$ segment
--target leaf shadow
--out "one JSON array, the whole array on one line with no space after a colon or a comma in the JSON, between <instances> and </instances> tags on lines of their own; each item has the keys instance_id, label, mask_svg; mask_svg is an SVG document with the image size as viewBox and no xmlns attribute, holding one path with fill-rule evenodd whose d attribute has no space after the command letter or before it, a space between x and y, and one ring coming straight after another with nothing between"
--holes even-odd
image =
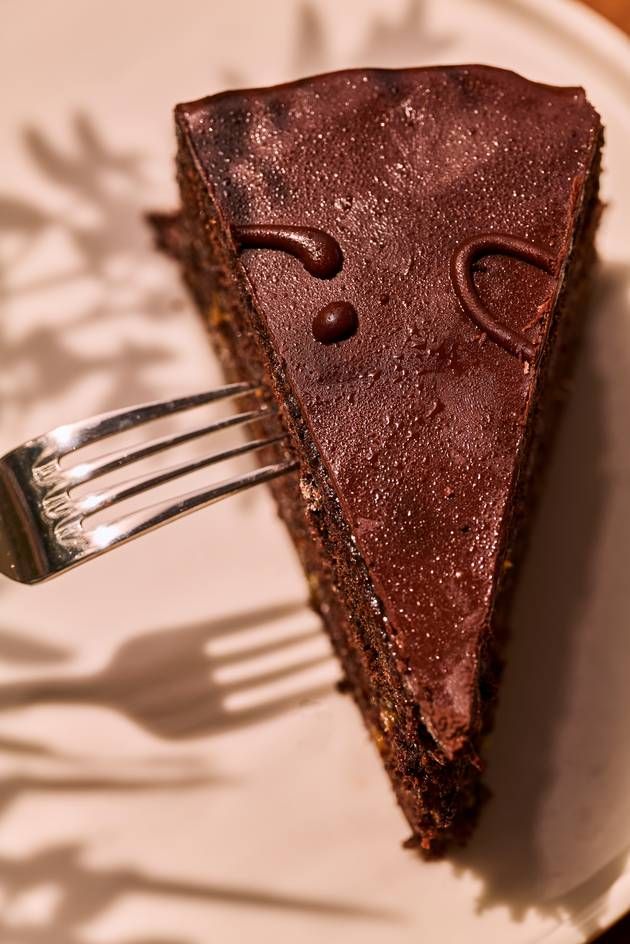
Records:
<instances>
[{"instance_id":1,"label":"leaf shadow","mask_svg":"<svg viewBox=\"0 0 630 944\"><path fill-rule=\"evenodd\" d=\"M84 944L86 939L81 932L82 928L113 906L119 898L133 894L158 897L163 900L185 900L210 904L214 902L239 908L261 908L285 911L296 911L312 917L356 919L385 922L396 920L393 914L375 908L363 907L332 900L287 895L266 889L201 883L146 874L133 868L90 866L85 860L85 850L78 843L65 843L37 851L21 859L0 855L0 883L4 889L5 907L34 889L52 884L58 895L56 907L44 927L0 919L0 935L14 944ZM179 936L172 944L185 944ZM141 944L137 939L128 944ZM158 938L144 940L165 941Z\"/></svg>"},{"instance_id":2,"label":"leaf shadow","mask_svg":"<svg viewBox=\"0 0 630 944\"><path fill-rule=\"evenodd\" d=\"M367 30L355 47L340 57L330 39L325 18L319 6L309 0L302 0L296 5L291 52L286 78L293 79L334 69L379 67L394 68L423 65L427 60L433 60L444 54L455 38L449 32L436 32L430 24L427 0L407 0L399 14L394 18L382 16L375 12L370 17ZM219 83L222 88L232 89L251 86L254 81L238 59L219 69Z\"/></svg>"},{"instance_id":3,"label":"leaf shadow","mask_svg":"<svg viewBox=\"0 0 630 944\"><path fill-rule=\"evenodd\" d=\"M165 265L162 279L143 281L140 274L150 266L154 272L163 264L155 258L142 214L150 189L142 155L111 148L90 116L78 112L71 120L72 147L64 151L43 128L27 126L20 132L26 160L37 170L56 200L49 202L0 192L0 304L15 306L25 302L40 314L17 331L16 316L0 318L0 359L4 378L2 405L4 410L23 411L48 398L67 393L95 374L104 380L103 411L114 404L154 398L151 371L174 355L162 342L127 338L115 355L75 341L79 332L93 324L107 325L141 311L157 320L173 316L181 299ZM70 267L35 275L29 269L45 241L53 236L61 239L73 261ZM74 291L83 284L93 286L89 298L71 318L55 316L55 290Z\"/></svg>"},{"instance_id":4,"label":"leaf shadow","mask_svg":"<svg viewBox=\"0 0 630 944\"><path fill-rule=\"evenodd\" d=\"M420 65L429 57L435 57L443 53L452 42L450 34L434 32L428 22L428 5L425 0L407 0L398 16L392 19L375 13L370 19L368 31L343 65L338 62L327 36L325 23L320 8L308 0L304 0L298 7L292 57L291 72L300 75L342 67L397 67Z\"/></svg>"}]
</instances>

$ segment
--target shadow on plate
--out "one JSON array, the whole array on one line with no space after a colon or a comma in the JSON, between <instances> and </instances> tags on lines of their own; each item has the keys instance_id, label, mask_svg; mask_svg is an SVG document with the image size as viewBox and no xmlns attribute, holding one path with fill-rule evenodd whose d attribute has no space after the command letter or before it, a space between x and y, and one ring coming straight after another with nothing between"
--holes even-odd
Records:
<instances>
[{"instance_id":1,"label":"shadow on plate","mask_svg":"<svg viewBox=\"0 0 630 944\"><path fill-rule=\"evenodd\" d=\"M470 869L484 881L478 909L507 904L517 921L530 909L570 919L590 936L598 930L596 899L601 903L626 862L627 835L622 826L630 815L630 755L626 750L630 712L630 649L627 635L630 607L627 553L630 524L630 439L627 434L630 394L628 268L610 266L602 271L595 287L596 301L590 331L578 364L574 387L560 430L513 613L513 635L494 733L488 748L488 780L494 793L470 846L455 857L457 868Z\"/></svg>"},{"instance_id":2,"label":"shadow on plate","mask_svg":"<svg viewBox=\"0 0 630 944\"><path fill-rule=\"evenodd\" d=\"M252 672L238 681L222 682L213 676L220 670L236 668L242 663L277 655L283 658L294 648L321 635L319 627L297 632L266 642L251 641L250 645L220 656L207 652L209 644L225 641L229 636L302 611L307 612L304 603L290 603L247 612L207 622L138 634L120 646L103 670L84 676L55 676L0 685L0 711L40 705L87 705L108 708L121 714L155 737L170 740L199 738L229 732L276 716L309 700L330 693L331 685L314 685L293 694L270 695L251 706L231 708L227 702L235 696L255 694L256 689L280 682L330 661L330 653L294 659L277 667Z\"/></svg>"},{"instance_id":3,"label":"shadow on plate","mask_svg":"<svg viewBox=\"0 0 630 944\"><path fill-rule=\"evenodd\" d=\"M434 33L427 21L427 0L407 0L399 16L393 20L384 18L376 13L370 20L368 29L345 64L339 62L327 37L324 20L320 11L316 5L304 0L297 10L296 36L293 46L291 73L300 76L332 68L351 67L385 67L398 68L421 65L428 59L443 54L452 41L448 34Z\"/></svg>"},{"instance_id":4,"label":"shadow on plate","mask_svg":"<svg viewBox=\"0 0 630 944\"><path fill-rule=\"evenodd\" d=\"M0 360L4 381L2 410L25 411L45 398L55 398L77 387L92 374L104 378L106 389L100 408L106 410L124 403L140 402L157 396L149 378L152 370L172 356L168 348L149 339L127 339L115 355L91 346L75 344L80 331L95 323L105 326L136 311L150 312L155 319L171 316L182 303L174 281L142 280L142 274L156 258L142 216L149 187L143 173L143 158L140 154L120 153L108 145L89 116L77 113L72 121L73 149L66 153L42 128L24 127L21 138L26 158L47 185L63 198L61 209L47 209L42 202L0 192L0 302L10 302L13 307L25 302L40 313L34 323L16 332L14 320L0 319ZM61 238L72 262L45 275L20 277L23 268L27 271L48 239ZM70 318L65 316L60 330L58 289L73 295L92 284L98 292Z\"/></svg>"},{"instance_id":5,"label":"shadow on plate","mask_svg":"<svg viewBox=\"0 0 630 944\"><path fill-rule=\"evenodd\" d=\"M345 61L340 61L320 7L308 0L302 0L296 5L291 55L287 71L287 79L293 79L333 69L370 67L397 68L420 65L445 54L452 41L449 33L436 33L428 23L428 0L407 0L396 18L383 18L376 12L371 16L367 31L359 37L356 48L347 53ZM231 66L220 71L220 84L222 88L250 87L257 80L239 66Z\"/></svg>"},{"instance_id":6,"label":"shadow on plate","mask_svg":"<svg viewBox=\"0 0 630 944\"><path fill-rule=\"evenodd\" d=\"M628 421L627 272L620 269L603 273L594 336L581 361L575 390L564 423L516 607L513 643L489 761L489 779L495 791L473 843L456 858L458 868L473 871L484 883L479 909L508 904L517 920L531 908L568 917L590 934L597 930L597 915L584 915L584 903L606 893L626 862L620 825L630 813L630 756L618 746L626 742L630 702L630 653L626 644L628 607L627 538L630 528L630 498L621 480L630 468L630 438L621 433ZM148 340L132 342L114 359L95 350L80 353L67 342L70 332L94 321L140 307L157 318L169 316L180 302L171 280L117 300L117 292L153 253L140 216L145 207L141 155L118 153L108 145L89 118L80 114L74 120L74 151L62 153L41 129L25 129L22 141L33 164L80 212L51 212L27 201L0 194L0 236L11 236L12 254L0 276L0 296L8 294L7 268L25 260L51 228L60 227L73 249L77 270L10 288L46 303L46 292L73 280L96 279L103 295L60 331L53 312L33 329L15 336L0 322L3 374L17 377L5 405L25 410L43 396L61 395L96 370L108 379L101 410L118 405L154 397L150 376L154 366L170 358L169 350ZM212 671L227 665L226 657L208 657L208 643L283 614L263 611L216 622L145 633L124 644L105 668L86 679L68 675L6 685L0 691L0 704L7 709L38 703L98 704L115 710L158 738L177 740L225 732L276 715L320 690L270 700L252 709L229 712L224 701L236 688L212 685ZM0 856L0 886L4 897L0 937L21 944L86 944L83 928L124 895L134 893L330 915L391 920L391 916L336 902L296 898L272 891L205 885L148 875L134 869L90 867L77 844L58 844L20 857ZM449 37L428 30L424 0L409 0L397 22L374 22L345 65L405 65L448 52ZM113 779L81 772L50 777L28 773L8 776L0 786L0 806L4 812L28 792L58 793L71 801L77 792L171 789L183 786L181 775ZM290 73L302 74L332 67L333 50L315 6L304 1L299 7ZM0 656L11 662L42 664L64 661L66 653L5 631L0 636ZM54 915L44 929L18 920L11 910L28 892L52 883L59 895ZM2 735L0 750L17 757L60 761L45 745ZM603 363L618 383L611 430L605 424L613 391L604 388ZM262 643L248 654L265 656L293 642ZM242 684L268 684L290 671L283 668ZM182 939L128 940L120 944L188 944ZM249 84L250 76L234 71L224 75L227 85ZM121 277L116 266L121 255L127 262Z\"/></svg>"},{"instance_id":7,"label":"shadow on plate","mask_svg":"<svg viewBox=\"0 0 630 944\"><path fill-rule=\"evenodd\" d=\"M131 294L118 293L130 273L156 261L142 218L146 205L141 156L113 151L88 117L79 114L74 120L74 147L69 153L60 150L42 129L25 128L22 138L27 155L46 180L68 198L64 212L44 210L39 203L0 194L1 297L16 304L23 298L43 311L35 326L16 333L6 321L0 324L3 377L12 379L4 407L16 411L27 410L44 396L53 397L70 392L95 371L108 381L101 409L156 396L150 381L151 369L170 356L169 350L147 340L130 343L115 356L72 347L73 331L139 309L159 318L176 314L180 301L168 263L166 284L133 287ZM104 669L83 678L62 669L73 653L4 627L0 631L0 660L11 666L37 668L37 678L0 686L0 708L6 710L52 704L103 706L119 713L155 737L172 742L224 733L271 718L331 689L330 685L303 686L295 694L268 696L265 687L329 660L329 654L290 660L291 650L320 633L313 628L267 642L254 640L234 654L213 655L206 652L210 643L225 643L232 635L304 610L302 602L258 610L215 621L140 634L121 646ZM391 914L341 901L296 896L273 889L213 885L171 879L128 868L96 868L87 864L81 844L58 843L21 856L0 855L0 939L22 944L85 944L84 927L123 896L135 893L170 899L296 911L314 915L371 920L394 920ZM217 779L179 753L166 763L155 758L117 761L113 772L95 758L63 754L44 743L2 733L0 747L7 771L0 782L0 816L4 819L26 797L55 798L60 814L79 797L205 788ZM75 269L16 284L13 276L52 232L61 232L76 261ZM58 327L53 293L91 279L99 286L99 298ZM213 679L214 671L238 668L241 661L276 656L285 663L231 683ZM55 904L45 925L34 923L20 910L43 889L53 890ZM236 696L251 694L260 688L263 694L253 705L233 709L228 703ZM188 944L183 938L130 939L123 944Z\"/></svg>"},{"instance_id":8,"label":"shadow on plate","mask_svg":"<svg viewBox=\"0 0 630 944\"><path fill-rule=\"evenodd\" d=\"M313 629L239 648L238 654L208 657L207 644L303 611L304 605L295 603L260 609L204 624L139 635L122 646L102 671L83 678L54 676L49 679L4 685L0 690L0 706L5 709L62 703L105 706L122 714L158 738L173 739L194 738L231 731L273 717L311 697L330 692L330 685L313 687L295 694L266 699L254 707L231 711L223 701L233 693L282 680L295 673L330 659L330 655L294 660L290 665L260 673L234 685L213 687L210 668L234 666L241 661L285 654L321 631ZM15 944L86 944L82 929L123 897L136 894L174 902L190 901L298 912L314 916L390 922L398 919L390 912L337 900L285 894L277 889L201 883L167 878L131 868L97 868L85 862L87 850L77 843L48 845L22 857L0 854L0 894L4 902L0 918L0 940L10 939ZM215 779L178 755L165 765L164 759L134 764L139 772L124 776L129 760L117 761L114 773L102 774L103 763L96 759L60 754L44 744L4 735L0 737L1 754L29 763L53 765L51 774L40 768L5 775L0 782L0 818L25 796L55 797L64 805L88 794L136 793L205 788ZM27 914L30 899L43 890L52 890L55 904L44 926L34 922ZM182 938L129 939L126 944L190 944ZM34 650L35 662L41 662L39 650Z\"/></svg>"},{"instance_id":9,"label":"shadow on plate","mask_svg":"<svg viewBox=\"0 0 630 944\"><path fill-rule=\"evenodd\" d=\"M87 864L82 845L69 843L54 846L19 859L0 855L0 885L4 892L4 906L0 921L0 938L15 944L85 944L88 939L81 930L127 895L157 896L161 901L215 903L233 906L238 909L257 908L299 912L305 915L389 922L393 917L390 913L336 901L288 895L265 889L200 883L170 879L125 867L95 867ZM19 919L28 894L53 886L56 902L54 912L44 926ZM189 944L184 938L153 937L127 939L120 944Z\"/></svg>"}]
</instances>

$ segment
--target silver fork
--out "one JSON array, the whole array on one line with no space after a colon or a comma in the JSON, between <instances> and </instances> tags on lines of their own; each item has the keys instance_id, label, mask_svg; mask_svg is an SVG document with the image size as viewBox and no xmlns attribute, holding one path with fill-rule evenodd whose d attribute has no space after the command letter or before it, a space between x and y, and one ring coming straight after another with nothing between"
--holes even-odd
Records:
<instances>
[{"instance_id":1,"label":"silver fork","mask_svg":"<svg viewBox=\"0 0 630 944\"><path fill-rule=\"evenodd\" d=\"M90 517L123 501L199 469L281 442L286 436L280 432L130 479L87 495L74 496L75 488L126 466L189 441L231 427L250 424L274 416L274 408L264 405L225 417L178 434L156 438L85 461L62 467L64 457L82 448L159 419L215 401L259 393L259 389L241 382L198 394L167 401L159 401L105 413L71 424L60 426L8 452L0 460L0 573L27 585L46 580L200 508L292 471L298 465L287 458L170 499L149 505L90 528Z\"/></svg>"}]
</instances>

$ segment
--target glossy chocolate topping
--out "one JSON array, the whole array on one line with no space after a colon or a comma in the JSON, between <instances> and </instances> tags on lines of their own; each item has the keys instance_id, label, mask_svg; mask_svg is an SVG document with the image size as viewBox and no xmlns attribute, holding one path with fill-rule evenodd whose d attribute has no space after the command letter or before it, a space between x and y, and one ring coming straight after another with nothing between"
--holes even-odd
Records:
<instances>
[{"instance_id":1,"label":"glossy chocolate topping","mask_svg":"<svg viewBox=\"0 0 630 944\"><path fill-rule=\"evenodd\" d=\"M336 343L347 339L356 333L358 326L358 316L355 308L348 302L340 301L331 303L320 310L312 321L313 335L317 341L326 344Z\"/></svg>"},{"instance_id":2,"label":"glossy chocolate topping","mask_svg":"<svg viewBox=\"0 0 630 944\"><path fill-rule=\"evenodd\" d=\"M534 265L551 275L555 274L556 260L550 253L526 241L507 234L488 233L472 237L456 248L451 259L451 275L455 291L464 310L484 332L507 351L524 360L532 361L535 357L536 349L523 332L513 330L496 320L487 310L480 299L475 286L473 274L474 265L483 257L493 254L498 254L512 257Z\"/></svg>"},{"instance_id":3,"label":"glossy chocolate topping","mask_svg":"<svg viewBox=\"0 0 630 944\"><path fill-rule=\"evenodd\" d=\"M343 270L333 282L315 278L287 252L243 252L240 257L243 274L334 487L387 618L391 646L430 731L447 754L461 747L474 720L478 670L499 570L502 526L507 514L538 360L526 372L520 357L532 357L544 342L588 169L594 155L600 124L582 89L541 86L508 72L481 65L407 70L360 70L336 73L268 89L229 92L177 108L177 120L202 170L226 228L265 224L321 230L335 239L343 252ZM321 344L313 337L312 314L344 297L360 314L360 330L344 344Z\"/></svg>"},{"instance_id":4,"label":"glossy chocolate topping","mask_svg":"<svg viewBox=\"0 0 630 944\"><path fill-rule=\"evenodd\" d=\"M280 250L288 253L298 258L308 272L318 278L329 279L335 276L342 268L343 256L338 243L334 238L320 229L313 227L250 224L232 227L233 236L240 249L254 248Z\"/></svg>"}]
</instances>

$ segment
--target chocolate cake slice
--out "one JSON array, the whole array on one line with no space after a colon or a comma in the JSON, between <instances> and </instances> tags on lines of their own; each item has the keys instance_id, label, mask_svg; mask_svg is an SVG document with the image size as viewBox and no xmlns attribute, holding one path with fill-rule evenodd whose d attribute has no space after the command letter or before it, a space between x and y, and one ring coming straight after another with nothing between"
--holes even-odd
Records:
<instances>
[{"instance_id":1,"label":"chocolate cake slice","mask_svg":"<svg viewBox=\"0 0 630 944\"><path fill-rule=\"evenodd\" d=\"M581 89L539 85L505 71L481 65L400 70L352 70L265 89L228 92L176 107L182 212L157 219L160 243L178 257L229 378L252 378L277 404L301 471L271 486L304 566L312 597L343 666L344 675L387 769L416 842L431 852L469 832L481 794L480 742L492 721L509 598L539 478L542 450L557 413L583 314L597 220L601 124Z\"/></svg>"}]
</instances>

